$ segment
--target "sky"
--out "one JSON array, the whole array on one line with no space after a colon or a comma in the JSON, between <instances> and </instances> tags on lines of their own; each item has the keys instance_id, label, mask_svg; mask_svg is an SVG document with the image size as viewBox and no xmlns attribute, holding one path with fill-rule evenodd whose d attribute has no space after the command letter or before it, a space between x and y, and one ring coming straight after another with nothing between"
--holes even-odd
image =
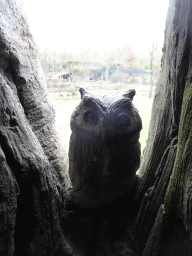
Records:
<instances>
[{"instance_id":1,"label":"sky","mask_svg":"<svg viewBox=\"0 0 192 256\"><path fill-rule=\"evenodd\" d=\"M170 0L96 0L22 0L24 9L28 18L28 22L37 45L41 51L48 49L56 52L63 51L77 54L84 51L90 51L98 53L110 51L125 46L131 46L138 55L145 55L152 44L156 44L160 50L163 46L164 32L169 1Z\"/></svg>"}]
</instances>

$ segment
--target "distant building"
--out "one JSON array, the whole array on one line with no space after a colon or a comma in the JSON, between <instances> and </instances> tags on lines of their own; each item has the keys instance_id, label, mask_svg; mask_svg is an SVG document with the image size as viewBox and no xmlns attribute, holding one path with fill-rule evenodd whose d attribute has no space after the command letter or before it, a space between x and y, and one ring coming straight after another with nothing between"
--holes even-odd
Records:
<instances>
[{"instance_id":1,"label":"distant building","mask_svg":"<svg viewBox=\"0 0 192 256\"><path fill-rule=\"evenodd\" d=\"M116 73L120 73L135 74L148 74L150 73L146 71L137 67L123 67L113 66L109 68L109 77L112 74Z\"/></svg>"},{"instance_id":2,"label":"distant building","mask_svg":"<svg viewBox=\"0 0 192 256\"><path fill-rule=\"evenodd\" d=\"M55 75L55 78L58 79L67 79L67 80L71 77L72 73L68 71L65 71L61 72Z\"/></svg>"},{"instance_id":3,"label":"distant building","mask_svg":"<svg viewBox=\"0 0 192 256\"><path fill-rule=\"evenodd\" d=\"M110 67L108 72L109 80L111 80L112 82L116 82L135 83L146 83L146 80L150 80L147 78L149 78L150 72L148 72L144 70L137 67L127 67L119 66L113 65L115 66Z\"/></svg>"},{"instance_id":4,"label":"distant building","mask_svg":"<svg viewBox=\"0 0 192 256\"><path fill-rule=\"evenodd\" d=\"M93 80L97 81L102 79L103 73L102 74L102 69L98 70L89 70L89 80Z\"/></svg>"},{"instance_id":5,"label":"distant building","mask_svg":"<svg viewBox=\"0 0 192 256\"><path fill-rule=\"evenodd\" d=\"M46 76L48 80L65 80L65 79L69 80L72 74L70 71L64 71L62 72L56 73L56 74L52 72L48 73L47 74Z\"/></svg>"}]
</instances>

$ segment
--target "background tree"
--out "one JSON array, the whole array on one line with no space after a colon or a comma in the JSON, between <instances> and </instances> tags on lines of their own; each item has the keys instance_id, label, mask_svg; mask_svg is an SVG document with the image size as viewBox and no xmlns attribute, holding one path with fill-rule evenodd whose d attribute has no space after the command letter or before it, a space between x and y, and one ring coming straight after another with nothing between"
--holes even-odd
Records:
<instances>
[{"instance_id":1,"label":"background tree","mask_svg":"<svg viewBox=\"0 0 192 256\"><path fill-rule=\"evenodd\" d=\"M148 48L150 56L150 85L149 98L153 97L152 96L153 83L154 84L153 82L154 68L154 60L155 54L157 50L157 46L154 44L152 44L151 48Z\"/></svg>"},{"instance_id":2,"label":"background tree","mask_svg":"<svg viewBox=\"0 0 192 256\"><path fill-rule=\"evenodd\" d=\"M113 205L109 205L95 212L88 209L82 210L70 200L70 188L65 188L64 179L62 174L65 168L63 164L54 123L54 110L47 95L45 80L40 67L37 51L25 20L15 0L1 0L1 7L0 26L1 30L0 41L0 164L0 255L9 256L32 256L95 255L99 256L116 255L148 255L152 256L169 255L191 255L192 249L192 211L191 207L192 151L192 49L191 40L192 36L191 25L192 0L186 1L171 0L167 18L163 51L161 76L156 88L148 141L140 169L140 175L133 191L125 197L118 200Z\"/></svg>"},{"instance_id":3,"label":"background tree","mask_svg":"<svg viewBox=\"0 0 192 256\"><path fill-rule=\"evenodd\" d=\"M46 49L42 52L41 52L39 56L41 63L42 68L45 76L46 76L48 69L47 71L48 62L50 59L50 55L48 49Z\"/></svg>"},{"instance_id":4,"label":"background tree","mask_svg":"<svg viewBox=\"0 0 192 256\"><path fill-rule=\"evenodd\" d=\"M119 65L123 66L134 67L135 65L136 59L137 59L136 55L131 47L127 46L124 46L124 47L113 50L109 55L109 60L112 64L113 65Z\"/></svg>"},{"instance_id":5,"label":"background tree","mask_svg":"<svg viewBox=\"0 0 192 256\"><path fill-rule=\"evenodd\" d=\"M132 48L128 46L123 46L125 47L119 48L114 50L109 53L105 53L104 56L104 64L106 67L106 80L108 80L108 74L110 67L114 65L117 66L121 66L134 67L136 62L137 57Z\"/></svg>"}]
</instances>

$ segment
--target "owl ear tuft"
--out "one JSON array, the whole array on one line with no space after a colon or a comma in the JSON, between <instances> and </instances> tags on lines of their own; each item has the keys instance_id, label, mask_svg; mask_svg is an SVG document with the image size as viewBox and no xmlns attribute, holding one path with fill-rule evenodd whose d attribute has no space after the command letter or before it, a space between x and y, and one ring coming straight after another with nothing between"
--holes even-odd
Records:
<instances>
[{"instance_id":1,"label":"owl ear tuft","mask_svg":"<svg viewBox=\"0 0 192 256\"><path fill-rule=\"evenodd\" d=\"M136 92L134 89L130 89L130 90L126 92L123 96L130 98L132 101L134 96L135 96Z\"/></svg>"},{"instance_id":2,"label":"owl ear tuft","mask_svg":"<svg viewBox=\"0 0 192 256\"><path fill-rule=\"evenodd\" d=\"M88 94L88 93L84 88L80 88L79 91L81 95L81 99L85 97L84 96Z\"/></svg>"}]
</instances>

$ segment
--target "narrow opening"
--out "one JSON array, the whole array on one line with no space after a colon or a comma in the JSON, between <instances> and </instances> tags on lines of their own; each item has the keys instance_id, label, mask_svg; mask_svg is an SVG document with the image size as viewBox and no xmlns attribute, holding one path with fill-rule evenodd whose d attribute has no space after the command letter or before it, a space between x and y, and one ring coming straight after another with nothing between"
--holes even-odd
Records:
<instances>
[{"instance_id":1,"label":"narrow opening","mask_svg":"<svg viewBox=\"0 0 192 256\"><path fill-rule=\"evenodd\" d=\"M80 1L64 1L60 0L56 1L37 0L31 1L23 0L23 4L26 12L33 35L40 51L40 60L48 86L48 91L53 98L56 106L56 123L61 141L66 151L68 151L70 135L70 120L71 114L80 101L79 87L83 87L95 94L124 93L129 89L135 89L136 93L133 102L138 110L142 120L143 126L140 137L141 147L142 153L145 147L147 139L153 99L155 88L159 78L163 43L164 39L164 30L169 0L157 1L148 0L144 1L140 0L134 1L121 0L120 2L110 1L98 1L96 2L84 0Z\"/></svg>"}]
</instances>

